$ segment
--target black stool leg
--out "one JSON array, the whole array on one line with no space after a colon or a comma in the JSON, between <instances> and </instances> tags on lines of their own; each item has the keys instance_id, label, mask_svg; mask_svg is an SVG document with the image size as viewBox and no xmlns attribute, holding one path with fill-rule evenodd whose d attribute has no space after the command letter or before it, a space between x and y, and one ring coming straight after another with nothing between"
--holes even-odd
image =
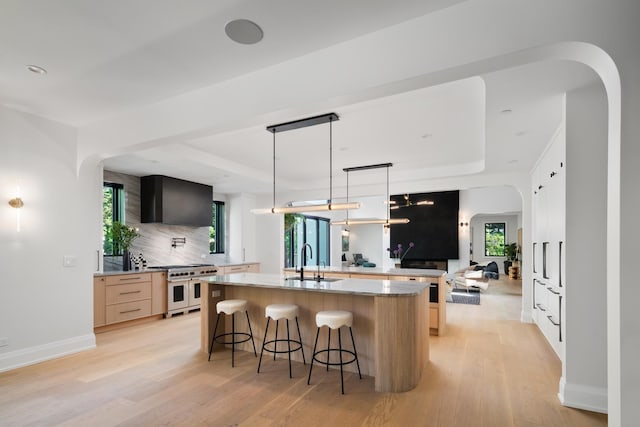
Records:
<instances>
[{"instance_id":1,"label":"black stool leg","mask_svg":"<svg viewBox=\"0 0 640 427\"><path fill-rule=\"evenodd\" d=\"M302 353L303 360L303 364L307 365L306 364L306 362L303 349L301 336L299 327L297 315L295 319L296 321L296 325L299 337L300 345L300 349Z\"/></svg>"},{"instance_id":2,"label":"black stool leg","mask_svg":"<svg viewBox=\"0 0 640 427\"><path fill-rule=\"evenodd\" d=\"M339 348L340 371L341 379L341 388L342 394L344 394L344 390L343 371L343 360L342 355L341 334L341 328L338 328Z\"/></svg>"},{"instance_id":3,"label":"black stool leg","mask_svg":"<svg viewBox=\"0 0 640 427\"><path fill-rule=\"evenodd\" d=\"M267 317L267 322L266 326L265 331L262 348L261 347L261 351L257 373L261 372L260 371L261 363L265 346L265 342L267 341L267 336L270 318L271 317Z\"/></svg>"},{"instance_id":4,"label":"black stool leg","mask_svg":"<svg viewBox=\"0 0 640 427\"><path fill-rule=\"evenodd\" d=\"M332 328L328 327L328 335L327 356L327 360L326 371L328 372L329 369L330 355L331 354L329 350L331 347L330 348L331 334L331 329Z\"/></svg>"},{"instance_id":5,"label":"black stool leg","mask_svg":"<svg viewBox=\"0 0 640 427\"><path fill-rule=\"evenodd\" d=\"M355 342L353 336L352 329L353 328L349 327L350 332L352 341L353 348L354 350L355 358L357 366L360 379L362 379L359 364Z\"/></svg>"},{"instance_id":6,"label":"black stool leg","mask_svg":"<svg viewBox=\"0 0 640 427\"><path fill-rule=\"evenodd\" d=\"M245 311L246 316L248 324L249 332L250 330L250 335L252 343L254 349L254 353L255 357L257 357L257 353L253 335L249 317L248 312L249 311Z\"/></svg>"},{"instance_id":7,"label":"black stool leg","mask_svg":"<svg viewBox=\"0 0 640 427\"><path fill-rule=\"evenodd\" d=\"M279 320L276 320L276 331L274 345L274 350L273 359L275 362L276 358L276 354L277 348L278 334L279 324Z\"/></svg>"},{"instance_id":8,"label":"black stool leg","mask_svg":"<svg viewBox=\"0 0 640 427\"><path fill-rule=\"evenodd\" d=\"M290 320L286 319L287 338L288 352L288 358L289 368L290 378L292 378L292 374L291 357L291 345L290 336L289 325L289 321Z\"/></svg>"},{"instance_id":9,"label":"black stool leg","mask_svg":"<svg viewBox=\"0 0 640 427\"><path fill-rule=\"evenodd\" d=\"M234 366L235 346L235 313L236 312L232 313L232 369Z\"/></svg>"},{"instance_id":10,"label":"black stool leg","mask_svg":"<svg viewBox=\"0 0 640 427\"><path fill-rule=\"evenodd\" d=\"M318 326L313 350L311 363L309 373L307 385L308 384L309 386L310 382L312 372L313 364L315 357L317 345L320 329Z\"/></svg>"},{"instance_id":11,"label":"black stool leg","mask_svg":"<svg viewBox=\"0 0 640 427\"><path fill-rule=\"evenodd\" d=\"M212 336L210 348L209 353L208 361L210 361L211 355L212 353L215 340L216 334L217 329L220 316L220 313L218 313L216 322Z\"/></svg>"}]
</instances>

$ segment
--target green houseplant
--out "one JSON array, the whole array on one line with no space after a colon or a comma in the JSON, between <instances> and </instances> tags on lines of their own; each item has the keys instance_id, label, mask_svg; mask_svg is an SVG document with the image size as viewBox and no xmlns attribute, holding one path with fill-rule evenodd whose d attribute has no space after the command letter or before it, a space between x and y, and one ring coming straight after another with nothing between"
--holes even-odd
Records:
<instances>
[{"instance_id":1,"label":"green houseplant","mask_svg":"<svg viewBox=\"0 0 640 427\"><path fill-rule=\"evenodd\" d=\"M505 274L509 274L509 267L511 267L513 263L517 258L518 248L516 243L511 243L504 246L504 253L507 258L504 262L504 268Z\"/></svg>"},{"instance_id":2,"label":"green houseplant","mask_svg":"<svg viewBox=\"0 0 640 427\"><path fill-rule=\"evenodd\" d=\"M111 230L111 236L114 247L114 254L121 251L123 258L123 270L127 272L130 268L130 258L129 249L133 241L140 235L137 229L131 226L128 226L118 221L114 221Z\"/></svg>"}]
</instances>

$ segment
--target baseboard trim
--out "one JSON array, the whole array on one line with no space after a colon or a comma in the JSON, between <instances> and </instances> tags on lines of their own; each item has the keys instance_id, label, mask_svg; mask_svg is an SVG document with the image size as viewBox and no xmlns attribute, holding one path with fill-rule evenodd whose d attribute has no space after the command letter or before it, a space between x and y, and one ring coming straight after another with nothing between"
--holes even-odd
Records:
<instances>
[{"instance_id":1,"label":"baseboard trim","mask_svg":"<svg viewBox=\"0 0 640 427\"><path fill-rule=\"evenodd\" d=\"M531 311L530 310L526 311L525 310L521 310L521 322L524 323L534 323L534 322Z\"/></svg>"},{"instance_id":2,"label":"baseboard trim","mask_svg":"<svg viewBox=\"0 0 640 427\"><path fill-rule=\"evenodd\" d=\"M96 344L95 335L92 333L84 335L18 350L2 354L0 354L0 372L3 372L34 364L71 354L95 348Z\"/></svg>"},{"instance_id":3,"label":"baseboard trim","mask_svg":"<svg viewBox=\"0 0 640 427\"><path fill-rule=\"evenodd\" d=\"M563 406L607 414L608 412L608 393L606 388L587 386L575 384L567 383L564 377L560 378L558 398Z\"/></svg>"}]
</instances>

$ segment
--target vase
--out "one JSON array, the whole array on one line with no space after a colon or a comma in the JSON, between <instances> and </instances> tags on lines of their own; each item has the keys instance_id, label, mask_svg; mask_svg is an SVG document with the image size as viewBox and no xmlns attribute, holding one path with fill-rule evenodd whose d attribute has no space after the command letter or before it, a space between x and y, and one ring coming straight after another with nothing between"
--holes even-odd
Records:
<instances>
[{"instance_id":1,"label":"vase","mask_svg":"<svg viewBox=\"0 0 640 427\"><path fill-rule=\"evenodd\" d=\"M123 259L122 270L125 271L129 271L131 266L131 262L130 253L128 250L124 250L123 252L122 261Z\"/></svg>"}]
</instances>

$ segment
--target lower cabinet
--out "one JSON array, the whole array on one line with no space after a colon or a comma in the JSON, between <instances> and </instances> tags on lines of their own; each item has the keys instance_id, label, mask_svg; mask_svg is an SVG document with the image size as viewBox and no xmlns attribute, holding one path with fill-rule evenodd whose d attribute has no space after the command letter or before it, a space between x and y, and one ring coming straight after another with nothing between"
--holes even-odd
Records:
<instances>
[{"instance_id":1,"label":"lower cabinet","mask_svg":"<svg viewBox=\"0 0 640 427\"><path fill-rule=\"evenodd\" d=\"M260 263L248 263L250 264L229 265L222 267L218 267L218 274L223 274L244 273L260 273Z\"/></svg>"},{"instance_id":2,"label":"lower cabinet","mask_svg":"<svg viewBox=\"0 0 640 427\"><path fill-rule=\"evenodd\" d=\"M135 319L166 313L166 272L155 272L153 273L126 273L115 275L94 277L94 328Z\"/></svg>"}]
</instances>

